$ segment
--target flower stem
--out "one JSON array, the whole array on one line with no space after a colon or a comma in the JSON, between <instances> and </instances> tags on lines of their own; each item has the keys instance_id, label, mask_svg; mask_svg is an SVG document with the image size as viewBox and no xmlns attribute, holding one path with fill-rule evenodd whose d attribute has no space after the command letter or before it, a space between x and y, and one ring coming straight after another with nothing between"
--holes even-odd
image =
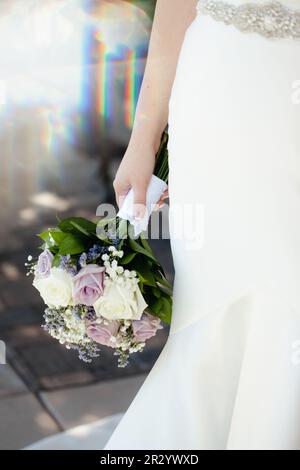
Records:
<instances>
[{"instance_id":1,"label":"flower stem","mask_svg":"<svg viewBox=\"0 0 300 470\"><path fill-rule=\"evenodd\" d=\"M168 140L168 136L169 138L167 131L164 131L162 135L161 140L160 146L156 155L156 161L154 171L154 175L166 182L168 181L169 168L168 163L168 146L167 148Z\"/></svg>"}]
</instances>

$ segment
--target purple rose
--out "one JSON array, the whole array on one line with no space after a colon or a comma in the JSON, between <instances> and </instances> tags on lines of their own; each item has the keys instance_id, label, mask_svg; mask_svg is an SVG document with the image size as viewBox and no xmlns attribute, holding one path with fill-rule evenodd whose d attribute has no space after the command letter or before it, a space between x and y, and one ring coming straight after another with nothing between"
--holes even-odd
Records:
<instances>
[{"instance_id":1,"label":"purple rose","mask_svg":"<svg viewBox=\"0 0 300 470\"><path fill-rule=\"evenodd\" d=\"M115 348L116 346L115 338L118 332L120 326L120 322L116 320L108 321L106 325L103 323L99 324L95 322L91 323L87 328L87 335L96 342L103 345Z\"/></svg>"},{"instance_id":2,"label":"purple rose","mask_svg":"<svg viewBox=\"0 0 300 470\"><path fill-rule=\"evenodd\" d=\"M47 249L45 249L39 256L36 268L36 271L39 276L45 278L49 276L51 267L52 267L52 262L54 257L52 253Z\"/></svg>"},{"instance_id":3,"label":"purple rose","mask_svg":"<svg viewBox=\"0 0 300 470\"><path fill-rule=\"evenodd\" d=\"M140 320L134 320L132 323L134 338L136 342L144 342L148 339L155 335L158 329L163 329L159 318L149 314L143 314Z\"/></svg>"},{"instance_id":4,"label":"purple rose","mask_svg":"<svg viewBox=\"0 0 300 470\"><path fill-rule=\"evenodd\" d=\"M81 304L89 306L92 306L98 298L102 295L103 291L103 284L104 274L105 268L92 264L90 264L81 269L78 274L73 277L73 297L76 304Z\"/></svg>"}]
</instances>

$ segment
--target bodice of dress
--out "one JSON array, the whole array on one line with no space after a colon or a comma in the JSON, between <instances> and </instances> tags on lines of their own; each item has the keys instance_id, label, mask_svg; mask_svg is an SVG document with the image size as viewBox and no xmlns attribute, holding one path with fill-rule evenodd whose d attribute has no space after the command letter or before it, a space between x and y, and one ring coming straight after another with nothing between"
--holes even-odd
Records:
<instances>
[{"instance_id":1,"label":"bodice of dress","mask_svg":"<svg viewBox=\"0 0 300 470\"><path fill-rule=\"evenodd\" d=\"M207 15L216 20L235 27L241 31L248 33L257 33L268 38L276 39L285 38L300 39L300 0L281 0L280 2L276 0L264 1L266 0L249 0L251 1L235 0L224 1L216 0L199 0L196 7L197 14L202 15Z\"/></svg>"},{"instance_id":2,"label":"bodice of dress","mask_svg":"<svg viewBox=\"0 0 300 470\"><path fill-rule=\"evenodd\" d=\"M226 3L228 3L235 6L248 4L257 5L264 5L272 3L280 3L280 4L289 8L297 10L297 9L300 10L300 0L277 0L279 1L273 0L228 0ZM225 0L224 1L224 2L220 0L216 0L220 3L225 3L225 2ZM201 3L202 0L198 0L198 4Z\"/></svg>"}]
</instances>

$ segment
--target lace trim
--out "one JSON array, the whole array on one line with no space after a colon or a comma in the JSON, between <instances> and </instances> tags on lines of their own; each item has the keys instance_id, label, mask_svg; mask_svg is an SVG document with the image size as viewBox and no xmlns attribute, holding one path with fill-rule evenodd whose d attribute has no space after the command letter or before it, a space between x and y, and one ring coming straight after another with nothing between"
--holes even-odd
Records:
<instances>
[{"instance_id":1,"label":"lace trim","mask_svg":"<svg viewBox=\"0 0 300 470\"><path fill-rule=\"evenodd\" d=\"M198 14L209 15L217 21L220 21L228 25L233 25L238 29L243 32L257 33L265 37L274 39L285 38L300 39L300 10L293 10L284 6L279 2L275 1L264 4L247 3L237 6L222 1L208 0L199 0L196 7Z\"/></svg>"}]
</instances>

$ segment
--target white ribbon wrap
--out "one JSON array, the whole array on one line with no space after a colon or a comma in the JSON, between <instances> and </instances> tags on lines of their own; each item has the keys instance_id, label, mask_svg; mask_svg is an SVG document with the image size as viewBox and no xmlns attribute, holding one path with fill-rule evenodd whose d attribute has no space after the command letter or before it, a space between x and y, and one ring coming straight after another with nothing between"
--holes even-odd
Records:
<instances>
[{"instance_id":1,"label":"white ribbon wrap","mask_svg":"<svg viewBox=\"0 0 300 470\"><path fill-rule=\"evenodd\" d=\"M129 221L133 225L134 229L135 236L139 236L141 232L145 231L148 226L150 216L153 211L155 206L159 200L163 193L168 187L166 183L161 179L154 175L152 175L150 182L148 186L146 198L146 207L144 217L141 219L136 219L134 216L134 192L132 188L130 189L125 198L122 206L117 215L121 218Z\"/></svg>"}]
</instances>

